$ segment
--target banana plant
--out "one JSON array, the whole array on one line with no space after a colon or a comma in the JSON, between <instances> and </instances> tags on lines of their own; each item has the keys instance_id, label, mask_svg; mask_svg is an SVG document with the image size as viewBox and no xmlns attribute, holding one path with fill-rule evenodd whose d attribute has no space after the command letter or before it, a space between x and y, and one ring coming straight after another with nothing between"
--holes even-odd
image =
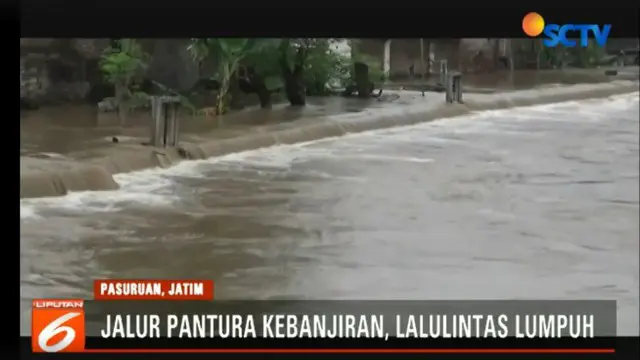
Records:
<instances>
[{"instance_id":1,"label":"banana plant","mask_svg":"<svg viewBox=\"0 0 640 360\"><path fill-rule=\"evenodd\" d=\"M227 105L228 95L232 78L237 72L243 60L252 54L256 54L261 52L273 45L272 40L266 39L232 38L206 38L202 39L192 39L188 49L197 62L201 62L205 60L212 60L216 65L217 71L213 78L220 83L220 89L218 92L216 100L216 114L221 115L227 111Z\"/></svg>"}]
</instances>

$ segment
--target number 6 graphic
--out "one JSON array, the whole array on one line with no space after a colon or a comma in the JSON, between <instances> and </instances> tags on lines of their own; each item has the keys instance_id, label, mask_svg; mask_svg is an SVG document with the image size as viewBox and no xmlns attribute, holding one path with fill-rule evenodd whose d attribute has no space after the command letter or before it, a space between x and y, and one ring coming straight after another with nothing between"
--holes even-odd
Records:
<instances>
[{"instance_id":1,"label":"number 6 graphic","mask_svg":"<svg viewBox=\"0 0 640 360\"><path fill-rule=\"evenodd\" d=\"M76 336L76 333L74 329L68 326L62 326L68 321L76 317L81 315L81 313L71 312L60 317L48 324L40 333L38 337L38 344L43 351L53 353L61 351L70 345L74 340ZM63 332L66 333L64 338L56 344L50 346L46 344L51 338Z\"/></svg>"}]
</instances>

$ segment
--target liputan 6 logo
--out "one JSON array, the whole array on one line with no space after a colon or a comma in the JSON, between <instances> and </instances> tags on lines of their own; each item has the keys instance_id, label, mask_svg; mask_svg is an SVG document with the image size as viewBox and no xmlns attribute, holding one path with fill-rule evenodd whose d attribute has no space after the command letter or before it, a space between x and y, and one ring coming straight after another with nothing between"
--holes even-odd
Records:
<instances>
[{"instance_id":1,"label":"liputan 6 logo","mask_svg":"<svg viewBox=\"0 0 640 360\"><path fill-rule=\"evenodd\" d=\"M32 301L32 352L39 352L55 353L60 352L80 352L84 350L85 344L85 325L84 300L65 300L37 299Z\"/></svg>"}]
</instances>

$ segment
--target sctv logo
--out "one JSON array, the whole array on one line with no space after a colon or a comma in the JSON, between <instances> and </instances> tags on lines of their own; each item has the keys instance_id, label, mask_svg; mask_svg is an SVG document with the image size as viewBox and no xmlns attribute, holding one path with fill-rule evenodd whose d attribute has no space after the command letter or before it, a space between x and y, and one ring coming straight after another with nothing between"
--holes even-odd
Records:
<instances>
[{"instance_id":1,"label":"sctv logo","mask_svg":"<svg viewBox=\"0 0 640 360\"><path fill-rule=\"evenodd\" d=\"M563 25L553 24L546 24L542 16L537 13L533 12L526 15L522 22L522 26L525 33L531 37L536 37L541 34L544 34L543 45L547 47L554 47L559 44L568 47L577 47L575 46L585 47L589 47L589 35L592 34L594 39L599 46L605 47L611 28L610 23L602 26L594 24L567 24ZM575 32L579 33L579 41L571 40L567 38L569 32Z\"/></svg>"}]
</instances>

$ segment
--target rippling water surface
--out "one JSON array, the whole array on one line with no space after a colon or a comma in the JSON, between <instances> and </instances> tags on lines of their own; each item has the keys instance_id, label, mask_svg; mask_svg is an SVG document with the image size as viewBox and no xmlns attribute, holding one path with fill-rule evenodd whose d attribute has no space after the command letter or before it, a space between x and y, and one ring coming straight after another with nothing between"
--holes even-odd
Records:
<instances>
[{"instance_id":1,"label":"rippling water surface","mask_svg":"<svg viewBox=\"0 0 640 360\"><path fill-rule=\"evenodd\" d=\"M618 299L619 333L638 335L639 151L639 102L638 93L611 98L481 113L470 116L298 145L269 148L202 161L186 162L173 168L118 175L121 191L77 193L61 198L21 200L21 288L23 304L23 332L29 332L29 300L35 297L91 297L91 280L102 277L175 278L186 277L215 279L217 298L450 299Z\"/></svg>"}]
</instances>

